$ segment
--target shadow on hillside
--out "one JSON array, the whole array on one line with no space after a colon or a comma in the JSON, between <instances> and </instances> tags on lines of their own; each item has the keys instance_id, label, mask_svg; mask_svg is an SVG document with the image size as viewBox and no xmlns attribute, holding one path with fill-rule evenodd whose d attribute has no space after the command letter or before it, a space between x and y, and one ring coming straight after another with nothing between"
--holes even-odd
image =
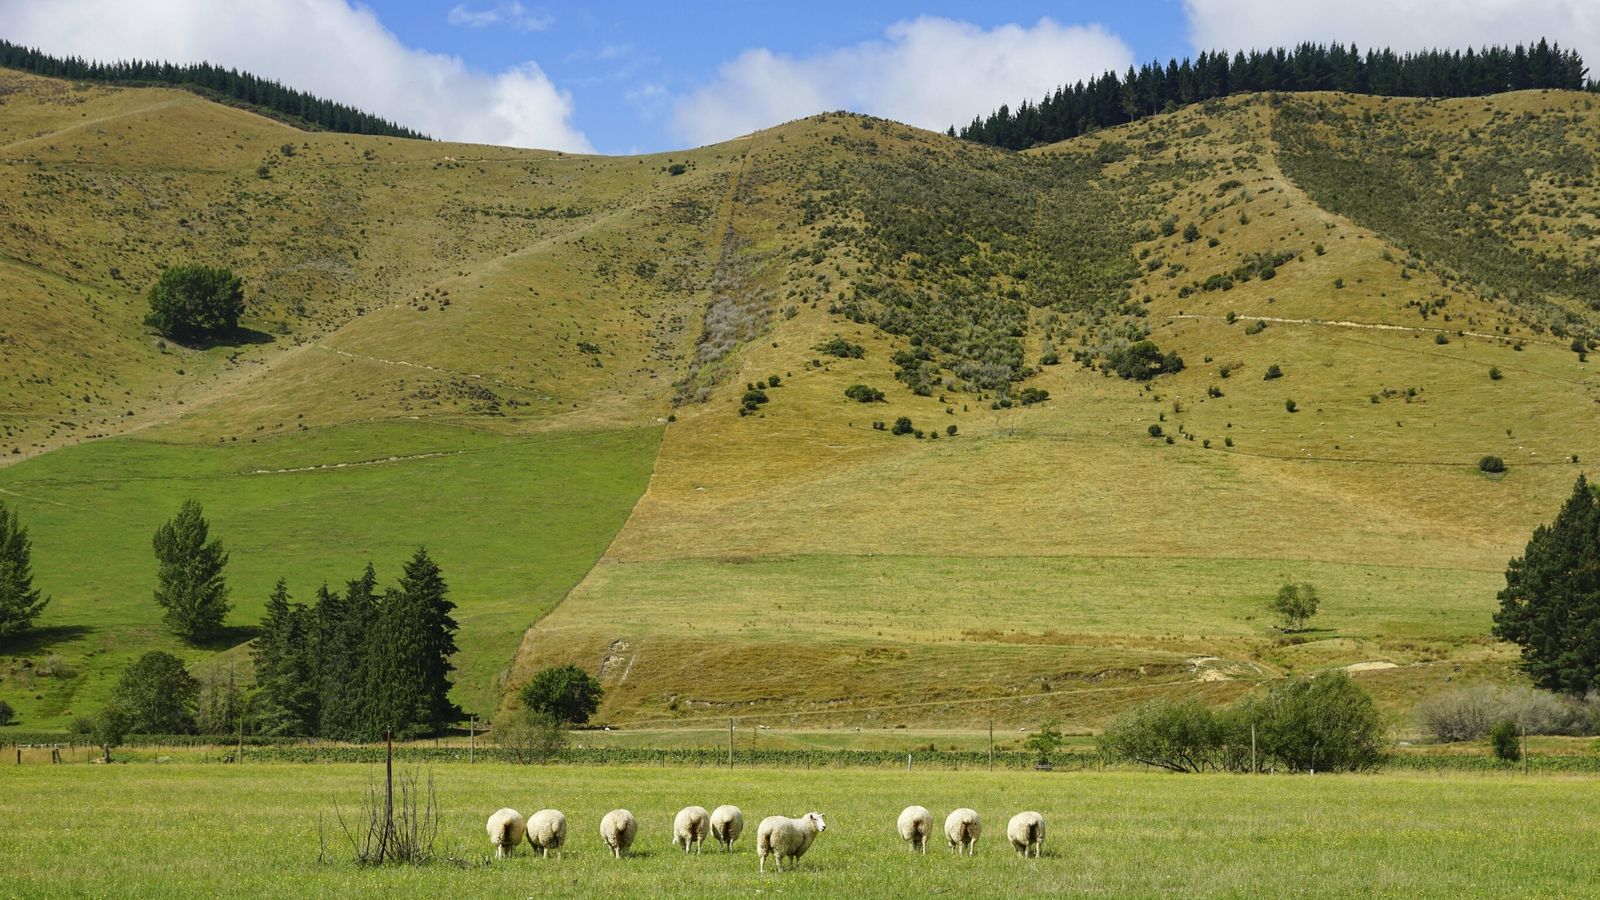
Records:
<instances>
[{"instance_id":1,"label":"shadow on hillside","mask_svg":"<svg viewBox=\"0 0 1600 900\"><path fill-rule=\"evenodd\" d=\"M218 652L230 649L254 639L260 632L260 627L252 625L240 625L238 626L227 626L221 629L213 636L195 641L190 646L200 649Z\"/></svg>"},{"instance_id":2,"label":"shadow on hillside","mask_svg":"<svg viewBox=\"0 0 1600 900\"><path fill-rule=\"evenodd\" d=\"M190 350L205 351L218 347L233 346L259 345L273 343L276 339L272 334L253 329L240 327L225 333L206 336L176 336L161 334L160 338Z\"/></svg>"},{"instance_id":3,"label":"shadow on hillside","mask_svg":"<svg viewBox=\"0 0 1600 900\"><path fill-rule=\"evenodd\" d=\"M4 646L4 651L7 656L24 657L44 654L57 644L78 640L87 636L96 630L92 627L80 625L59 625L32 628L20 635L7 639Z\"/></svg>"}]
</instances>

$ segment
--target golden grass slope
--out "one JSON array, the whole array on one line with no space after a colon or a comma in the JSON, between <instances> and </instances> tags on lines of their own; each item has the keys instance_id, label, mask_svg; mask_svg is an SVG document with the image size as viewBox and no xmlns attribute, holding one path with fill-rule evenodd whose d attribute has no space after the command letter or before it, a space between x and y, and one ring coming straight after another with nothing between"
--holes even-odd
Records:
<instances>
[{"instance_id":1,"label":"golden grass slope","mask_svg":"<svg viewBox=\"0 0 1600 900\"><path fill-rule=\"evenodd\" d=\"M876 727L907 723L972 724L993 715L1023 725L1054 714L1082 726L1159 689L1232 696L1275 674L1383 659L1399 666L1359 674L1398 715L1420 691L1463 673L1505 678L1513 655L1487 637L1500 572L1599 450L1596 371L1552 335L1536 333L1509 305L1439 273L1360 223L1318 207L1277 166L1267 98L1243 98L1162 117L1040 151L1093 156L1112 141L1129 149L1102 166L1102 178L1124 190L1153 190L1161 202L1131 295L1144 300L1152 339L1186 359L1186 370L1142 386L1069 364L1045 368L1026 383L1050 390L1049 402L999 411L971 393L919 398L894 381L887 357L905 342L806 305L742 355L734 384L781 375L759 417L738 417L738 391L724 392L669 427L651 485L605 559L524 642L523 672L554 661L599 667L611 695L603 714L614 720L658 722L735 715ZM1325 599L1314 633L1284 638L1271 629L1266 601L1285 580L1314 581ZM1248 280L1227 291L1180 291L1257 253L1292 251L1271 280ZM866 358L810 366L816 344L837 334L867 347ZM902 414L930 432L958 425L957 436L923 441L871 428ZM847 402L842 389L859 381L887 390L883 407ZM1150 166L1183 160L1194 177L1150 185ZM1450 318L1420 320L1411 300L1442 295ZM1486 478L1475 466L1483 454L1503 456L1510 474ZM1545 99L1592 118L1580 95ZM824 142L851 120L812 127ZM1154 228L1166 215L1178 223L1171 235ZM1526 103L1519 95L1472 103ZM1148 436L1158 424L1175 444Z\"/></svg>"}]
</instances>

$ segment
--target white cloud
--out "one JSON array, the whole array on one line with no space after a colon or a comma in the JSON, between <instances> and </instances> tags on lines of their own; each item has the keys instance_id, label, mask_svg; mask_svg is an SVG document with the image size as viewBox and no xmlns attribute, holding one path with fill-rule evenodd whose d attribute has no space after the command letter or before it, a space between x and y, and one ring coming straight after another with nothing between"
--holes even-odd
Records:
<instances>
[{"instance_id":1,"label":"white cloud","mask_svg":"<svg viewBox=\"0 0 1600 900\"><path fill-rule=\"evenodd\" d=\"M207 61L244 70L384 117L442 139L585 152L592 150L589 140L571 124L573 106L570 95L555 86L536 63L528 62L494 74L471 70L459 58L405 47L368 8L342 0L139 0L8 0L0 5L0 32L13 42L37 46L45 52L107 60L135 57L183 62Z\"/></svg>"},{"instance_id":2,"label":"white cloud","mask_svg":"<svg viewBox=\"0 0 1600 900\"><path fill-rule=\"evenodd\" d=\"M989 29L945 18L923 17L890 25L883 39L802 57L777 54L765 48L750 49L721 66L714 80L676 101L672 126L681 137L695 143L710 143L830 109L847 108L934 129L963 124L1000 106L1038 98L1062 84L1128 66L1134 55L1124 42L1100 25L1068 26L1044 17L1031 27L1012 24Z\"/></svg>"},{"instance_id":3,"label":"white cloud","mask_svg":"<svg viewBox=\"0 0 1600 900\"><path fill-rule=\"evenodd\" d=\"M1535 42L1542 37L1579 51L1592 66L1600 66L1600 4L1590 0L1342 0L1336 3L1288 2L1281 0L1185 0L1194 49L1242 49L1290 45L1306 41L1355 43L1363 50L1388 46L1400 51Z\"/></svg>"},{"instance_id":4,"label":"white cloud","mask_svg":"<svg viewBox=\"0 0 1600 900\"><path fill-rule=\"evenodd\" d=\"M499 25L508 25L522 31L544 31L555 21L551 15L530 12L522 3L512 0L482 9L474 9L463 3L452 8L447 15L448 25L472 28L482 28Z\"/></svg>"}]
</instances>

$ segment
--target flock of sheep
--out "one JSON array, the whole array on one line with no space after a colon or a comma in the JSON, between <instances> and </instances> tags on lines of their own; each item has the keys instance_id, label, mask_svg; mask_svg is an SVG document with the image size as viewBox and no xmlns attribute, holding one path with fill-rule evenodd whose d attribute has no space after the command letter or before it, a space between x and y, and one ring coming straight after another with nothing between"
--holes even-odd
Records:
<instances>
[{"instance_id":1,"label":"flock of sheep","mask_svg":"<svg viewBox=\"0 0 1600 900\"><path fill-rule=\"evenodd\" d=\"M489 817L486 830L499 858L508 857L525 840L545 858L553 850L559 855L567 836L567 819L561 811L542 809L526 819L514 809L502 808ZM770 855L781 872L785 861L792 867L827 826L821 813L811 812L797 819L773 815L762 820L757 832L758 870L764 874L767 859ZM703 806L689 806L678 812L674 819L672 845L698 854L708 835L729 853L744 830L744 815L738 807L726 804L709 813ZM615 858L627 856L638 832L638 819L627 809L613 810L600 819L600 836ZM1007 837L1019 856L1040 856L1045 833L1044 820L1038 812L1026 811L1013 816L1007 825ZM958 808L945 817L944 832L950 847L961 855L972 856L983 827L978 814L970 808ZM897 831L913 852L926 853L934 817L925 807L908 806L897 819Z\"/></svg>"}]
</instances>

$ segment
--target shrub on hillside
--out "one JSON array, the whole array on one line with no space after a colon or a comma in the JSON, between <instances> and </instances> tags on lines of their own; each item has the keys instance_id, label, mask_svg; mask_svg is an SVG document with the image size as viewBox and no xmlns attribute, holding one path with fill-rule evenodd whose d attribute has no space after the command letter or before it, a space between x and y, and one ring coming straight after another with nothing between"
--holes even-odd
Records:
<instances>
[{"instance_id":1,"label":"shrub on hillside","mask_svg":"<svg viewBox=\"0 0 1600 900\"><path fill-rule=\"evenodd\" d=\"M218 337L236 330L243 310L242 280L225 268L195 265L179 265L167 268L147 294L149 311L144 324L168 336L183 339Z\"/></svg>"},{"instance_id":2,"label":"shrub on hillside","mask_svg":"<svg viewBox=\"0 0 1600 900\"><path fill-rule=\"evenodd\" d=\"M1140 381L1147 381L1159 375L1180 372L1184 367L1184 360L1175 353L1162 353L1153 341L1142 340L1133 344L1113 350L1107 357L1107 366L1122 378Z\"/></svg>"},{"instance_id":3,"label":"shrub on hillside","mask_svg":"<svg viewBox=\"0 0 1600 900\"><path fill-rule=\"evenodd\" d=\"M1049 392L1040 388L1028 387L1021 392L1018 399L1021 405L1025 406L1043 402L1049 399Z\"/></svg>"},{"instance_id":4,"label":"shrub on hillside","mask_svg":"<svg viewBox=\"0 0 1600 900\"><path fill-rule=\"evenodd\" d=\"M883 392L866 385L857 383L852 385L845 389L844 394L849 399L862 403L883 402L885 398Z\"/></svg>"},{"instance_id":5,"label":"shrub on hillside","mask_svg":"<svg viewBox=\"0 0 1600 900\"><path fill-rule=\"evenodd\" d=\"M1313 585L1304 582L1283 584L1271 603L1271 610L1279 616L1282 630L1290 632L1303 630L1308 620L1317 613L1320 601Z\"/></svg>"},{"instance_id":6,"label":"shrub on hillside","mask_svg":"<svg viewBox=\"0 0 1600 900\"><path fill-rule=\"evenodd\" d=\"M1491 474L1496 474L1505 472L1507 468L1502 458L1494 455L1485 455L1479 461L1478 466L1480 471Z\"/></svg>"},{"instance_id":7,"label":"shrub on hillside","mask_svg":"<svg viewBox=\"0 0 1600 900\"><path fill-rule=\"evenodd\" d=\"M0 726L6 726L12 724L15 719L15 711L11 705L5 700L0 700Z\"/></svg>"},{"instance_id":8,"label":"shrub on hillside","mask_svg":"<svg viewBox=\"0 0 1600 900\"><path fill-rule=\"evenodd\" d=\"M891 429L891 433L895 435L900 435L912 433L914 429L911 419L905 416L901 416L896 419Z\"/></svg>"},{"instance_id":9,"label":"shrub on hillside","mask_svg":"<svg viewBox=\"0 0 1600 900\"><path fill-rule=\"evenodd\" d=\"M861 345L853 343L837 336L815 347L818 352L840 358L848 358L859 359L864 357L864 349Z\"/></svg>"}]
</instances>

